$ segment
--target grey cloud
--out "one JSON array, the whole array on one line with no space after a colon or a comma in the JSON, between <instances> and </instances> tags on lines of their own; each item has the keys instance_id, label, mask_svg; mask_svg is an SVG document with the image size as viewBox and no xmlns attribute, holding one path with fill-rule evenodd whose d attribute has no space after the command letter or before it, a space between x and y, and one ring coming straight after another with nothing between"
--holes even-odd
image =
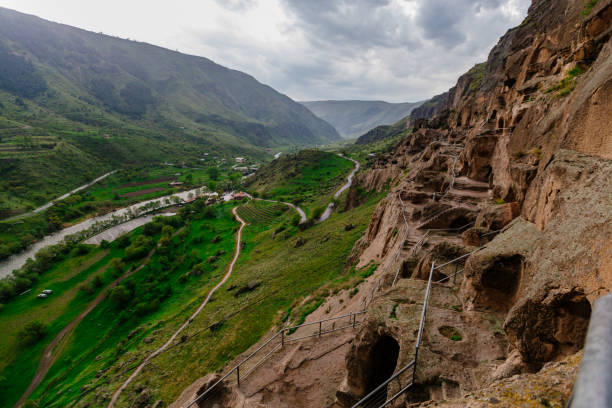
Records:
<instances>
[{"instance_id":1,"label":"grey cloud","mask_svg":"<svg viewBox=\"0 0 612 408\"><path fill-rule=\"evenodd\" d=\"M508 16L502 8L510 2L520 5L523 14L531 0L280 0L290 17L285 29L288 40L297 34L301 40L297 43L288 42L287 47L270 49L264 44L244 43L249 38L242 33L201 34L199 41L220 50L212 57L218 62L251 74L261 81L297 100L338 99L380 99L398 102L422 100L451 88L459 76L476 63L484 61L491 47L508 28L520 22L522 16ZM413 14L403 12L401 1L405 1L416 8Z\"/></svg>"}]
</instances>

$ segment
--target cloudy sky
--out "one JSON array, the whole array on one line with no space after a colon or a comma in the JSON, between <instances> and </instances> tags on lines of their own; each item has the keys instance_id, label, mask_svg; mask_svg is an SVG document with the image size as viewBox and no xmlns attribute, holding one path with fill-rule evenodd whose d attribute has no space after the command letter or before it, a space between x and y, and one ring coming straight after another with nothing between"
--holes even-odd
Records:
<instances>
[{"instance_id":1,"label":"cloudy sky","mask_svg":"<svg viewBox=\"0 0 612 408\"><path fill-rule=\"evenodd\" d=\"M174 0L114 0L96 1L70 0L0 0L0 5L51 20L98 32L150 43L187 53L207 57L222 65L243 71L297 100L342 99L376 99L398 102L422 100L446 90L454 84L458 76L478 62L484 61L490 49L507 29L520 24L526 13L531 0Z\"/></svg>"}]
</instances>

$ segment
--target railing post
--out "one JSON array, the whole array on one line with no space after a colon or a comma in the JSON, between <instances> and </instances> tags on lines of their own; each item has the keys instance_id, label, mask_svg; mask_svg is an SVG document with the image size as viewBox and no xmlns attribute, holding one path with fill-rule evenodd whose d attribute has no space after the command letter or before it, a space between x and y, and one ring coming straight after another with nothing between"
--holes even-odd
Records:
<instances>
[{"instance_id":1,"label":"railing post","mask_svg":"<svg viewBox=\"0 0 612 408\"><path fill-rule=\"evenodd\" d=\"M456 281L456 277L458 268L458 264L456 262L455 264L455 271L453 277L453 285L455 285Z\"/></svg>"},{"instance_id":2,"label":"railing post","mask_svg":"<svg viewBox=\"0 0 612 408\"><path fill-rule=\"evenodd\" d=\"M356 313L354 316L353 314L353 326L351 327L355 328L356 326L356 315L357 317Z\"/></svg>"},{"instance_id":3,"label":"railing post","mask_svg":"<svg viewBox=\"0 0 612 408\"><path fill-rule=\"evenodd\" d=\"M323 322L319 321L319 331L318 335L320 338L322 331L322 323Z\"/></svg>"},{"instance_id":4,"label":"railing post","mask_svg":"<svg viewBox=\"0 0 612 408\"><path fill-rule=\"evenodd\" d=\"M413 369L413 378L412 382L414 382L416 378L416 373L418 362L418 356L426 317L426 311L428 303L430 292L433 274L435 267L435 262L432 262L424 301L419 329L417 339L415 350L415 357L414 359L415 363Z\"/></svg>"},{"instance_id":5,"label":"railing post","mask_svg":"<svg viewBox=\"0 0 612 408\"><path fill-rule=\"evenodd\" d=\"M240 366L237 366L236 370L237 378L237 384L239 388L240 385Z\"/></svg>"},{"instance_id":6,"label":"railing post","mask_svg":"<svg viewBox=\"0 0 612 408\"><path fill-rule=\"evenodd\" d=\"M281 332L281 346L284 346L285 334L284 336L285 330L286 329L282 329Z\"/></svg>"}]
</instances>

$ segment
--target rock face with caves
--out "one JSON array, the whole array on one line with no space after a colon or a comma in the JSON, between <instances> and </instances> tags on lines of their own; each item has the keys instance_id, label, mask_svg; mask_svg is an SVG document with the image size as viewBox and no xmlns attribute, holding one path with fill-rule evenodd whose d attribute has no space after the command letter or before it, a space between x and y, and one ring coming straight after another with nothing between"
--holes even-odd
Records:
<instances>
[{"instance_id":1,"label":"rock face with caves","mask_svg":"<svg viewBox=\"0 0 612 408\"><path fill-rule=\"evenodd\" d=\"M361 265L374 260L382 266L367 304L367 318L346 356L347 374L336 394L336 406L348 407L414 359L416 336L431 262L440 265L468 253L464 258L434 271L434 282L414 380L411 369L382 391L384 400L412 381L414 385L392 406L435 406L431 401L447 401L447 406L486 406L486 399L479 405L477 394L500 402L513 383L550 384L533 390L517 407L553 393L555 403L566 403L588 325L593 301L612 289L612 1L599 1L587 15L584 1L562 0L556 1L534 0L522 25L509 31L491 52L486 63L477 66L459 79L455 87L412 112L414 132L358 179L365 188L382 188L387 182L395 186L376 211L369 228L359 244ZM573 368L563 381L549 381L559 370L570 361Z\"/></svg>"}]
</instances>

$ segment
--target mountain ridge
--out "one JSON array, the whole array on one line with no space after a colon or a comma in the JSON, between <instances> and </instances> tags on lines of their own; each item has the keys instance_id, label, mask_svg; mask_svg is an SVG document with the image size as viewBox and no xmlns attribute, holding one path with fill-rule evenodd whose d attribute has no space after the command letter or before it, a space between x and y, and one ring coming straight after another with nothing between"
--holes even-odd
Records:
<instances>
[{"instance_id":1,"label":"mountain ridge","mask_svg":"<svg viewBox=\"0 0 612 408\"><path fill-rule=\"evenodd\" d=\"M367 101L361 100L325 100L323 101L301 101L300 103L308 108L316 115L322 119L333 125L343 138L348 139L359 137L375 127L382 125L391 125L410 115L413 109L421 105L423 102L392 103L378 100Z\"/></svg>"},{"instance_id":2,"label":"mountain ridge","mask_svg":"<svg viewBox=\"0 0 612 408\"><path fill-rule=\"evenodd\" d=\"M264 160L268 158L267 148L323 144L340 138L335 129L301 105L245 73L224 67L207 58L184 54L150 44L117 38L50 21L0 7L0 170L5 178L0 199L0 208L28 197L36 204L57 195L120 165L169 161L197 163L203 153L208 152L227 157L241 155Z\"/></svg>"}]
</instances>

